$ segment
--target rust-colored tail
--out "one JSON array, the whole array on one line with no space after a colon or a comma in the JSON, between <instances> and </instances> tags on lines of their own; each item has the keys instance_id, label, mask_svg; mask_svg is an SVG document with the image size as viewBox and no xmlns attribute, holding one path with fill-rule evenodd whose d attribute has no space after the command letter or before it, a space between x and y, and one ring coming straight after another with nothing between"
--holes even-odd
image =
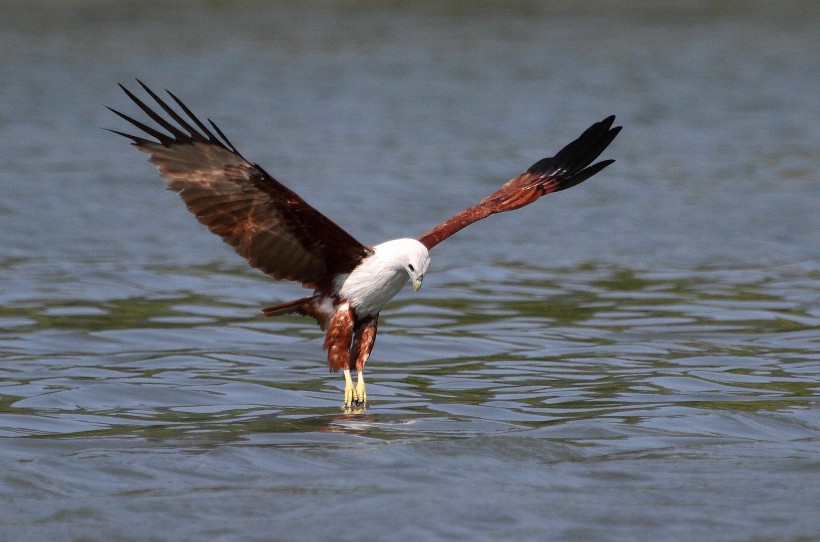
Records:
<instances>
[{"instance_id":1,"label":"rust-colored tail","mask_svg":"<svg viewBox=\"0 0 820 542\"><path fill-rule=\"evenodd\" d=\"M318 295L315 295L294 300L278 305L262 309L262 313L267 316L275 316L297 312L304 315L305 305L318 300Z\"/></svg>"},{"instance_id":2,"label":"rust-colored tail","mask_svg":"<svg viewBox=\"0 0 820 542\"><path fill-rule=\"evenodd\" d=\"M309 316L315 319L318 323L322 330L326 330L333 315L334 309L333 304L329 298L323 298L321 294L316 294L311 296L301 298L278 305L262 309L262 313L267 316L277 316L286 314L297 313L304 316Z\"/></svg>"}]
</instances>

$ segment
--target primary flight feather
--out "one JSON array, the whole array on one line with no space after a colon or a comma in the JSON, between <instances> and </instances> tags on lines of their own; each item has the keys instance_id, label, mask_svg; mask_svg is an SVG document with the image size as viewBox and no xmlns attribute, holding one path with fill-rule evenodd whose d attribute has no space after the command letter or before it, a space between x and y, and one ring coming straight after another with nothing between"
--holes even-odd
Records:
<instances>
[{"instance_id":1,"label":"primary flight feather","mask_svg":"<svg viewBox=\"0 0 820 542\"><path fill-rule=\"evenodd\" d=\"M120 84L123 91L161 130L157 129L109 107L111 111L143 132L140 136L111 130L131 140L138 149L149 154L152 162L167 181L168 188L178 193L196 219L222 238L251 264L275 279L296 281L313 291L311 295L262 310L267 316L296 313L313 317L327 333L324 343L330 370L342 370L345 378L345 407L364 406L366 399L363 371L375 343L379 311L409 282L418 291L430 263L429 250L461 229L492 214L518 209L535 201L541 196L575 186L602 170L615 160L592 163L614 139L622 127L613 127L614 115L594 124L553 157L542 159L475 205L442 222L417 239L396 239L371 247L362 244L255 163L248 162L210 119L207 126L171 92L167 94L183 113L178 112L143 83L137 81L166 116L162 115ZM355 387L351 375L353 369L358 373Z\"/></svg>"}]
</instances>

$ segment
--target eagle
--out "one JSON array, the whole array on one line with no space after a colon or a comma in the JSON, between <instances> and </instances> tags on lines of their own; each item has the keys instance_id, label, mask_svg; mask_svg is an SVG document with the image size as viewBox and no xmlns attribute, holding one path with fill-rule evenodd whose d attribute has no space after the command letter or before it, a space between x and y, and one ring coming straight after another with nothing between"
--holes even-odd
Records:
<instances>
[{"instance_id":1,"label":"eagle","mask_svg":"<svg viewBox=\"0 0 820 542\"><path fill-rule=\"evenodd\" d=\"M303 198L266 172L261 166L246 159L210 118L206 126L177 96L166 90L178 111L142 82L136 80L155 104L151 107L120 83L119 87L160 130L112 108L107 108L142 132L139 136L115 130L109 130L129 139L138 150L147 153L172 192L177 192L191 213L256 268L275 279L295 281L313 292L309 295L261 310L267 317L295 313L314 318L326 334L323 345L331 372L344 372L344 409L364 408L367 400L363 372L375 343L379 315L384 305L409 283L416 292L421 286L430 264L429 251L456 232L489 215L514 210L534 202L542 196L578 185L615 161L610 159L593 163L622 129L614 126L614 115L595 123L554 156L540 160L482 200L437 225L419 237L390 240L374 246L365 245L306 202ZM357 382L354 386L351 372L357 372Z\"/></svg>"}]
</instances>

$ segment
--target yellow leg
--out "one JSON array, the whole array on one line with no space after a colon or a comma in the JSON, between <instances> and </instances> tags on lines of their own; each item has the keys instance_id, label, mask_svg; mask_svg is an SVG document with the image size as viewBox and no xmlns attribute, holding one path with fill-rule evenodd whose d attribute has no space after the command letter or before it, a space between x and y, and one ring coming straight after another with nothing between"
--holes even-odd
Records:
<instances>
[{"instance_id":1,"label":"yellow leg","mask_svg":"<svg viewBox=\"0 0 820 542\"><path fill-rule=\"evenodd\" d=\"M343 372L345 380L344 399L344 408L348 409L352 407L354 403L355 390L349 369L344 369Z\"/></svg>"},{"instance_id":2,"label":"yellow leg","mask_svg":"<svg viewBox=\"0 0 820 542\"><path fill-rule=\"evenodd\" d=\"M355 387L349 369L344 369L343 372L345 380L344 401L344 406L345 410L357 408L361 409L366 404L366 394L362 370L358 372L357 383Z\"/></svg>"},{"instance_id":3,"label":"yellow leg","mask_svg":"<svg viewBox=\"0 0 820 542\"><path fill-rule=\"evenodd\" d=\"M366 396L365 385L363 375L363 371L359 370L357 377L357 383L354 395L359 404L365 405L366 401Z\"/></svg>"}]
</instances>

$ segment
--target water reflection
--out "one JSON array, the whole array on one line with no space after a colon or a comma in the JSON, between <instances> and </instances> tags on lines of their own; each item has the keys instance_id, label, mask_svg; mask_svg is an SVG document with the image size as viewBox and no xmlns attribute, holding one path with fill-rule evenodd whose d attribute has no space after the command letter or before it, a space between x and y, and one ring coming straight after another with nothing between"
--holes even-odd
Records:
<instances>
[{"instance_id":1,"label":"water reflection","mask_svg":"<svg viewBox=\"0 0 820 542\"><path fill-rule=\"evenodd\" d=\"M30 300L2 310L7 358L2 370L5 433L11 435L79 434L165 436L242 435L259 431L284 433L355 428L354 433L377 438L440 437L502 431L519 433L561 424L583 424L603 417L636 427L647 426L677 432L679 419L708 412L787 412L813 406L817 379L817 316L806 301L817 294L817 274L764 273L699 271L662 273L607 267L549 270L515 266L507 270L519 278L509 284L451 282L437 286L453 296L404 296L386 310L380 341L369 369L373 403L362 416L338 416L338 387L342 380L323 368L320 332L301 318L265 319L243 301L209 297L204 293L234 280L265 283L242 274L194 270L200 290L169 292L151 299L132 295L113 298L102 289L94 298L48 300L32 291ZM701 426L693 435L710 434L709 426Z\"/></svg>"}]
</instances>

